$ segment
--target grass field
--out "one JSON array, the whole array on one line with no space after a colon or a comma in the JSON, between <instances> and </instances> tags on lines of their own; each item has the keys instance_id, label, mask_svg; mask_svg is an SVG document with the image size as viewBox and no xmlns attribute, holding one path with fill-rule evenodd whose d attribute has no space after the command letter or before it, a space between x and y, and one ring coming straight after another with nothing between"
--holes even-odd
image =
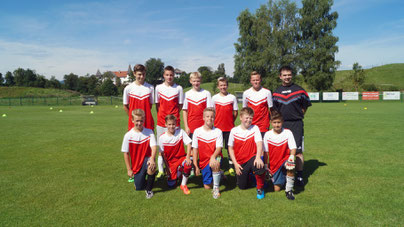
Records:
<instances>
[{"instance_id":1,"label":"grass field","mask_svg":"<svg viewBox=\"0 0 404 227\"><path fill-rule=\"evenodd\" d=\"M57 89L46 88L24 87L4 87L0 86L0 98L4 98L5 97L9 98L30 97L64 97L79 96L80 94L81 93L69 90Z\"/></svg>"},{"instance_id":2,"label":"grass field","mask_svg":"<svg viewBox=\"0 0 404 227\"><path fill-rule=\"evenodd\" d=\"M346 106L342 103L316 103L308 111L305 122L305 173L306 187L296 191L296 201L287 201L283 191L278 193L267 191L265 199L257 201L254 188L242 191L235 187L235 178L229 177L221 186L222 196L217 200L213 199L210 192L202 188L200 177L192 178L189 183L191 194L186 197L179 189L169 190L162 181L155 184L155 196L147 201L143 191L136 192L127 180L126 171L120 148L125 131L127 119L122 109L109 106L84 107L80 106L64 106L62 114L56 106L52 111L47 106L0 107L0 114L8 114L0 120L0 226L94 225L141 226L147 225L162 226L184 225L195 226L205 225L234 226L296 226L344 225L353 226L401 226L404 212L404 143L402 137L404 133L404 107L402 102L348 102ZM88 114L92 109L95 114Z\"/></svg>"}]
</instances>

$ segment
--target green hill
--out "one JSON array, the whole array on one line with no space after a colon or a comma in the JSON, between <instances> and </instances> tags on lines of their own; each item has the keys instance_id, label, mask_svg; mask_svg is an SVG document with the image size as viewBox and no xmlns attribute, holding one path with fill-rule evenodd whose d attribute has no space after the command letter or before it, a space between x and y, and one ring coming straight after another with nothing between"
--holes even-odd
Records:
<instances>
[{"instance_id":1,"label":"green hill","mask_svg":"<svg viewBox=\"0 0 404 227\"><path fill-rule=\"evenodd\" d=\"M81 94L79 93L74 91L58 89L43 88L27 87L0 87L0 98L5 98L26 97L66 97L77 96Z\"/></svg>"}]
</instances>

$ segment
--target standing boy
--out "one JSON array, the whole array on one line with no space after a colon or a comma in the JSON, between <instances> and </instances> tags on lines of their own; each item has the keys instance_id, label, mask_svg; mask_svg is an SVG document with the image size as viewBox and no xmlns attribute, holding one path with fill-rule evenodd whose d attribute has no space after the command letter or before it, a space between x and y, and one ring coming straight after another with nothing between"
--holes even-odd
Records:
<instances>
[{"instance_id":1,"label":"standing boy","mask_svg":"<svg viewBox=\"0 0 404 227\"><path fill-rule=\"evenodd\" d=\"M257 197L259 199L263 199L265 195L263 190L265 178L265 173L264 164L261 158L263 154L261 134L258 127L252 124L254 113L253 109L245 106L240 112L240 118L241 124L231 130L228 143L230 156L234 164L237 176L237 184L240 189L247 189L250 184L249 183L250 174L254 174L256 179Z\"/></svg>"},{"instance_id":2,"label":"standing boy","mask_svg":"<svg viewBox=\"0 0 404 227\"><path fill-rule=\"evenodd\" d=\"M146 67L140 64L134 66L134 70L135 81L127 86L125 88L123 94L123 103L124 109L128 116L129 117L128 122L128 131L133 127L132 114L133 109L142 109L145 113L145 118L144 127L150 129L154 130L154 121L153 117L151 113L151 109L154 102L154 87L146 82L145 83L146 73Z\"/></svg>"},{"instance_id":3,"label":"standing boy","mask_svg":"<svg viewBox=\"0 0 404 227\"><path fill-rule=\"evenodd\" d=\"M174 68L171 66L166 66L163 73L164 81L162 84L156 86L156 97L157 121L157 125L156 129L158 138L167 130L165 126L165 117L170 114L174 115L177 119L176 126L180 128L180 111L182 107L183 101L183 89L181 86L174 83ZM163 167L163 159L159 153L158 162L158 166L159 172L156 178L160 178L164 176Z\"/></svg>"},{"instance_id":4,"label":"standing boy","mask_svg":"<svg viewBox=\"0 0 404 227\"><path fill-rule=\"evenodd\" d=\"M274 93L274 109L281 113L283 117L284 122L282 126L291 130L294 136L296 143L297 147L296 156L296 172L297 170L296 184L299 186L304 186L303 175L303 169L304 159L303 155L304 147L304 126L303 119L308 107L311 106L311 102L307 93L304 89L297 85L292 82L293 76L293 71L291 67L287 66L282 66L279 71L279 76L282 82L282 86L278 87Z\"/></svg>"},{"instance_id":5,"label":"standing boy","mask_svg":"<svg viewBox=\"0 0 404 227\"><path fill-rule=\"evenodd\" d=\"M294 200L295 198L292 191L294 184L294 173L295 163L296 145L293 134L290 130L283 128L283 119L281 114L273 110L271 122L273 128L265 134L264 139L264 150L265 148L264 160L269 160L270 172L273 176L272 179L274 186L274 191L280 191L283 186L286 186L285 191L286 197L290 200Z\"/></svg>"},{"instance_id":6,"label":"standing boy","mask_svg":"<svg viewBox=\"0 0 404 227\"><path fill-rule=\"evenodd\" d=\"M146 190L146 198L149 199L153 197L153 193L152 189L155 178L155 166L156 142L154 134L151 129L144 128L144 124L145 114L143 110L139 109L132 110L132 116L134 127L125 134L122 145L121 151L124 152L124 158L128 176L131 178L134 177L135 190ZM147 176L147 182L146 179L146 174Z\"/></svg>"},{"instance_id":7,"label":"standing boy","mask_svg":"<svg viewBox=\"0 0 404 227\"><path fill-rule=\"evenodd\" d=\"M220 193L219 188L221 176L220 170L220 166L221 150L223 146L223 140L222 133L220 129L214 127L215 114L215 110L211 107L207 107L203 112L203 117L204 125L196 129L194 133L192 141L193 153L193 161L195 168L196 175L199 175L201 170L202 172L203 183L205 189L212 189L212 181L213 183L213 198L216 199L220 197ZM199 169L197 162L199 154Z\"/></svg>"},{"instance_id":8,"label":"standing boy","mask_svg":"<svg viewBox=\"0 0 404 227\"><path fill-rule=\"evenodd\" d=\"M192 86L192 89L186 92L184 101L183 110L183 115L184 127L187 134L192 138L195 129L200 127L204 124L203 115L204 109L211 106L211 96L210 92L205 90L200 87L202 78L199 72L194 72L190 74L190 82Z\"/></svg>"},{"instance_id":9,"label":"standing boy","mask_svg":"<svg viewBox=\"0 0 404 227\"><path fill-rule=\"evenodd\" d=\"M230 132L234 126L234 122L238 115L238 107L237 100L235 96L227 92L228 84L228 80L224 77L219 77L217 81L217 86L220 92L212 97L212 104L215 109L217 114L216 114L214 126L222 131L225 149L228 151L228 144ZM229 162L229 171L230 175L234 176L235 171L234 170L234 166L229 154L228 156Z\"/></svg>"},{"instance_id":10,"label":"standing boy","mask_svg":"<svg viewBox=\"0 0 404 227\"><path fill-rule=\"evenodd\" d=\"M165 119L167 131L160 136L159 141L160 152L162 157L165 158L167 164L166 168L169 168L170 176L168 176L168 183L169 187L175 187L177 180L178 176L182 176L182 180L180 188L186 195L191 194L186 184L192 168L192 163L190 159L191 151L191 144L192 140L188 136L181 128L176 127L177 118L173 115L167 115ZM187 153L185 153L184 144L188 145L187 146Z\"/></svg>"},{"instance_id":11,"label":"standing boy","mask_svg":"<svg viewBox=\"0 0 404 227\"><path fill-rule=\"evenodd\" d=\"M262 137L266 131L267 132L269 128L270 116L270 109L273 105L272 100L272 96L271 91L261 86L261 76L257 71L253 71L250 76L250 82L252 87L247 90L243 92L243 107L248 107L252 108L255 114L252 123L253 125L257 125L259 127Z\"/></svg>"}]
</instances>

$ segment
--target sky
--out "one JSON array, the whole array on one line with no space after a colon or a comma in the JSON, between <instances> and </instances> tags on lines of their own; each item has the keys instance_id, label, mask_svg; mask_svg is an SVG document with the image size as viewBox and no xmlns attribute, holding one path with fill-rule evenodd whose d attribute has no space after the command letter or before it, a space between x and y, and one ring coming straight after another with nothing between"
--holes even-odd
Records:
<instances>
[{"instance_id":1,"label":"sky","mask_svg":"<svg viewBox=\"0 0 404 227\"><path fill-rule=\"evenodd\" d=\"M65 74L74 73L80 76L95 74L97 70L104 71L127 71L129 63L133 66L138 63L144 64L149 58L159 58L167 65L171 65L187 72L197 71L200 66L210 66L214 71L220 63L224 63L227 75L232 75L234 70L234 44L239 36L237 17L245 8L253 13L261 4L266 4L267 0L150 0L113 0L95 1L79 0L65 1L43 0L2 0L0 4L0 73L4 74L8 71L13 71L18 68L29 68L48 78L54 76L61 80ZM404 2L400 0L334 0L332 11L337 11L339 15L334 33L339 39L338 44L339 50L335 58L342 62L338 70L351 69L355 61L366 68L392 63L404 63ZM296 0L300 7L302 2Z\"/></svg>"}]
</instances>

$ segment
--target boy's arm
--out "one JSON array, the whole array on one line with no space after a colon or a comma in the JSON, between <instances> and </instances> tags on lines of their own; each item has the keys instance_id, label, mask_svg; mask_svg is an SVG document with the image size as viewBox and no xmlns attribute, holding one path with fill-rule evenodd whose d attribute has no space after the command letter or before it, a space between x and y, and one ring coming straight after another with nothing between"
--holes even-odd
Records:
<instances>
[{"instance_id":1,"label":"boy's arm","mask_svg":"<svg viewBox=\"0 0 404 227\"><path fill-rule=\"evenodd\" d=\"M187 149L186 162L189 166L190 165L192 164L191 159L190 160L192 150L191 147L191 143L187 145Z\"/></svg>"},{"instance_id":2,"label":"boy's arm","mask_svg":"<svg viewBox=\"0 0 404 227\"><path fill-rule=\"evenodd\" d=\"M190 134L190 130L188 126L188 119L187 121L188 117L188 113L187 110L183 110L183 116L184 128L185 132L189 135Z\"/></svg>"},{"instance_id":3,"label":"boy's arm","mask_svg":"<svg viewBox=\"0 0 404 227\"><path fill-rule=\"evenodd\" d=\"M123 106L124 110L127 114L129 117L130 112L129 114L129 104L124 104Z\"/></svg>"},{"instance_id":4,"label":"boy's arm","mask_svg":"<svg viewBox=\"0 0 404 227\"><path fill-rule=\"evenodd\" d=\"M261 157L263 154L262 145L262 141L258 141L257 143L256 141L257 151L256 157L254 163L254 164L257 168L261 168L264 167L264 164L261 158Z\"/></svg>"},{"instance_id":5,"label":"boy's arm","mask_svg":"<svg viewBox=\"0 0 404 227\"><path fill-rule=\"evenodd\" d=\"M157 146L152 146L151 149L152 150L151 153L151 157L149 159L148 164L151 170L153 171L155 168L155 158L157 150Z\"/></svg>"},{"instance_id":6,"label":"boy's arm","mask_svg":"<svg viewBox=\"0 0 404 227\"><path fill-rule=\"evenodd\" d=\"M129 152L124 152L124 159L127 170L127 173L129 177L133 177L133 171L131 167Z\"/></svg>"},{"instance_id":7,"label":"boy's arm","mask_svg":"<svg viewBox=\"0 0 404 227\"><path fill-rule=\"evenodd\" d=\"M200 171L197 160L198 160L198 148L192 148L193 152L193 163L195 167L195 174L196 176L200 175Z\"/></svg>"},{"instance_id":8,"label":"boy's arm","mask_svg":"<svg viewBox=\"0 0 404 227\"><path fill-rule=\"evenodd\" d=\"M229 148L228 152L229 152L230 157L234 165L236 172L237 175L241 175L242 173L243 168L238 163L236 159L234 154L234 150L233 146L229 146L228 148Z\"/></svg>"},{"instance_id":9,"label":"boy's arm","mask_svg":"<svg viewBox=\"0 0 404 227\"><path fill-rule=\"evenodd\" d=\"M233 123L237 118L238 114L238 110L233 110Z\"/></svg>"},{"instance_id":10,"label":"boy's arm","mask_svg":"<svg viewBox=\"0 0 404 227\"><path fill-rule=\"evenodd\" d=\"M156 103L156 111L158 114L160 104L158 103Z\"/></svg>"}]
</instances>

